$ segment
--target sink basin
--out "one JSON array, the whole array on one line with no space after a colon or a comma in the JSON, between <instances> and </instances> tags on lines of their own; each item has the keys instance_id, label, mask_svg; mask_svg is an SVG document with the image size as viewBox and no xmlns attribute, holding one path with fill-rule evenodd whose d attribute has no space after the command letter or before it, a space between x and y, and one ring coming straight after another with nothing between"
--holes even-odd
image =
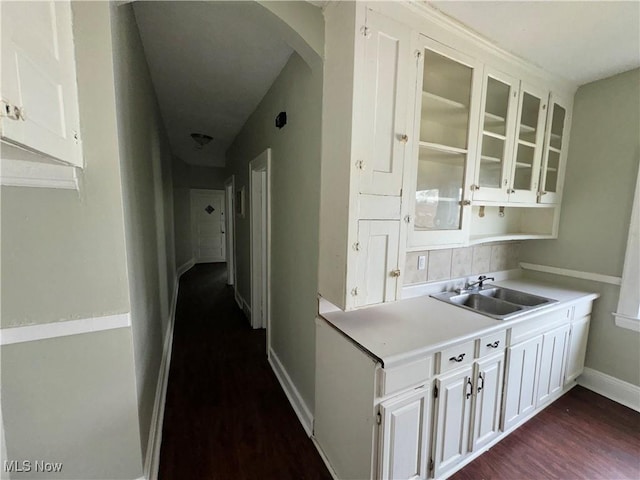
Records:
<instances>
[{"instance_id":1,"label":"sink basin","mask_svg":"<svg viewBox=\"0 0 640 480\"><path fill-rule=\"evenodd\" d=\"M547 298L534 295L523 292L502 288L496 287L494 288L487 288L483 289L478 292L480 295L502 300L515 304L523 306L536 306L553 302L553 300Z\"/></svg>"},{"instance_id":2,"label":"sink basin","mask_svg":"<svg viewBox=\"0 0 640 480\"><path fill-rule=\"evenodd\" d=\"M527 293L495 286L488 285L483 288L460 292L445 292L440 294L432 295L433 298L500 320L510 319L515 316L530 312L556 302L556 300Z\"/></svg>"},{"instance_id":3,"label":"sink basin","mask_svg":"<svg viewBox=\"0 0 640 480\"><path fill-rule=\"evenodd\" d=\"M500 316L510 314L522 310L522 307L501 300L491 296L487 296L477 293L471 294L462 294L450 297L449 301L458 305L462 305L481 312Z\"/></svg>"}]
</instances>

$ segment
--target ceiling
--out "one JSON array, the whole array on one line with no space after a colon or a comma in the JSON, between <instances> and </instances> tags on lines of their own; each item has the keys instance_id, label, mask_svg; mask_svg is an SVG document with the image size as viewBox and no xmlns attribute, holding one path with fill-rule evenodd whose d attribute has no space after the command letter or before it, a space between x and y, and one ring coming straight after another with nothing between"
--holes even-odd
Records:
<instances>
[{"instance_id":1,"label":"ceiling","mask_svg":"<svg viewBox=\"0 0 640 480\"><path fill-rule=\"evenodd\" d=\"M640 66L640 2L636 1L532 1L528 2L510 1L433 1L428 3L506 50L539 66L548 71L580 85L610 76Z\"/></svg>"},{"instance_id":2,"label":"ceiling","mask_svg":"<svg viewBox=\"0 0 640 480\"><path fill-rule=\"evenodd\" d=\"M277 34L266 26L263 15L271 15L266 9L255 2L134 2L134 10L152 79L173 153L187 163L204 166L224 166L226 151L250 115L255 109L282 69L293 51ZM214 138L211 143L198 150L190 135L195 132L207 134Z\"/></svg>"}]
</instances>

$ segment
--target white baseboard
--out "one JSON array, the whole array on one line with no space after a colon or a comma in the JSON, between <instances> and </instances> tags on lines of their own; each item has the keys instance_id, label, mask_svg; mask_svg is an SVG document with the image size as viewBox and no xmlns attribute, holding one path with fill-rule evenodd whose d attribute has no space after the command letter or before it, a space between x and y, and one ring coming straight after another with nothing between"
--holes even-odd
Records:
<instances>
[{"instance_id":1,"label":"white baseboard","mask_svg":"<svg viewBox=\"0 0 640 480\"><path fill-rule=\"evenodd\" d=\"M177 268L176 273L176 274L178 281L180 277L187 271L192 268L195 264L196 263L194 258L191 258L191 259L184 263L184 264Z\"/></svg>"},{"instance_id":2,"label":"white baseboard","mask_svg":"<svg viewBox=\"0 0 640 480\"><path fill-rule=\"evenodd\" d=\"M268 359L273 371L282 387L304 429L308 436L311 436L313 432L313 417L309 409L277 356L273 350L269 348L269 355Z\"/></svg>"},{"instance_id":3,"label":"white baseboard","mask_svg":"<svg viewBox=\"0 0 640 480\"><path fill-rule=\"evenodd\" d=\"M632 409L640 412L640 387L611 376L596 370L588 368L584 368L583 374L578 377L578 384L584 387Z\"/></svg>"},{"instance_id":4,"label":"white baseboard","mask_svg":"<svg viewBox=\"0 0 640 480\"><path fill-rule=\"evenodd\" d=\"M152 417L150 430L144 467L144 480L156 480L158 477L163 425L170 366L171 360L174 328L179 286L179 277L194 265L192 260L181 267L177 272L174 284L174 291L170 308L168 325L164 340L163 356L161 362L156 389L156 395Z\"/></svg>"},{"instance_id":5,"label":"white baseboard","mask_svg":"<svg viewBox=\"0 0 640 480\"><path fill-rule=\"evenodd\" d=\"M251 321L251 308L250 306L245 300L239 292L236 292L236 294L235 298L239 308L242 310L249 321Z\"/></svg>"}]
</instances>

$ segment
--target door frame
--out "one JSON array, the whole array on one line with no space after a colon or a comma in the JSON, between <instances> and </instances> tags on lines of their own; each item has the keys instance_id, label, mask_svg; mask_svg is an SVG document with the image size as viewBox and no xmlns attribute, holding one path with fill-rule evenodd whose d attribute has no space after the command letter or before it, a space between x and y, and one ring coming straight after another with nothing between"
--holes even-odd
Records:
<instances>
[{"instance_id":1,"label":"door frame","mask_svg":"<svg viewBox=\"0 0 640 480\"><path fill-rule=\"evenodd\" d=\"M225 218L226 240L227 274L227 285L234 286L234 295L237 296L236 248L235 241L235 192L235 176L231 175L224 183L225 189L225 205L226 211Z\"/></svg>"},{"instance_id":2,"label":"door frame","mask_svg":"<svg viewBox=\"0 0 640 480\"><path fill-rule=\"evenodd\" d=\"M227 262L226 244L226 238L224 240L224 257L220 260L203 260L196 256L197 229L196 228L196 217L194 205L194 199L199 194L210 194L212 193L221 194L223 198L223 206L226 207L224 200L226 195L225 190L215 189L202 189L190 188L190 211L191 233L191 245L192 255L196 264L201 263L208 263ZM226 233L222 232L222 235L226 237Z\"/></svg>"},{"instance_id":3,"label":"door frame","mask_svg":"<svg viewBox=\"0 0 640 480\"><path fill-rule=\"evenodd\" d=\"M270 343L270 323L271 291L270 279L271 265L271 230L270 226L271 216L271 180L270 175L271 150L269 147L249 163L250 199L249 203L250 217L250 237L251 305L251 324L253 328L267 328L267 351L269 351ZM263 305L265 314L262 320L256 313L260 310L256 308L258 300L258 292L262 293ZM262 207L258 213L254 207L255 202L258 191L258 181L261 182L262 189L261 201L257 204ZM260 278L253 274L259 266L257 262L261 262L263 274ZM255 233L259 230L265 233L261 237L261 243Z\"/></svg>"}]
</instances>

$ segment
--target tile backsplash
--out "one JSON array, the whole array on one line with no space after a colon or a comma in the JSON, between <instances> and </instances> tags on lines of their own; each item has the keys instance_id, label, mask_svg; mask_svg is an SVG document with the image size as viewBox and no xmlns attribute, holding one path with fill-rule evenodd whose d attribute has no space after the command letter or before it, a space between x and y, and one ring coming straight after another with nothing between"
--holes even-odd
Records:
<instances>
[{"instance_id":1,"label":"tile backsplash","mask_svg":"<svg viewBox=\"0 0 640 480\"><path fill-rule=\"evenodd\" d=\"M520 260L520 242L502 242L469 247L411 252L407 252L404 280L404 285L409 285L446 280L491 272L518 268ZM418 270L419 256L425 256L425 269Z\"/></svg>"}]
</instances>

